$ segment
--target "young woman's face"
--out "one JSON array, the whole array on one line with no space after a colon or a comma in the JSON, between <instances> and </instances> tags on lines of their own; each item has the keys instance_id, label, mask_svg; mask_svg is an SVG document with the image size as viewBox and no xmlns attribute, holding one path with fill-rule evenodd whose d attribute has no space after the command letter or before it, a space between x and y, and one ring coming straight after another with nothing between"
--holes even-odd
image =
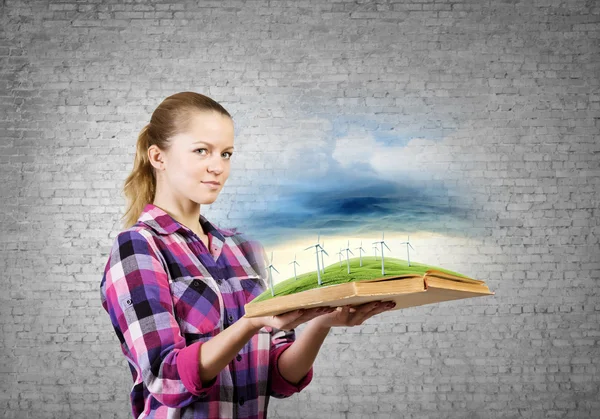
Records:
<instances>
[{"instance_id":1,"label":"young woman's face","mask_svg":"<svg viewBox=\"0 0 600 419\"><path fill-rule=\"evenodd\" d=\"M199 204L209 204L214 202L229 176L230 168L230 159L233 152L234 130L233 121L228 117L215 112L196 112L191 119L187 132L178 134L172 138L171 146L164 159L166 169L163 173L171 189Z\"/></svg>"}]
</instances>

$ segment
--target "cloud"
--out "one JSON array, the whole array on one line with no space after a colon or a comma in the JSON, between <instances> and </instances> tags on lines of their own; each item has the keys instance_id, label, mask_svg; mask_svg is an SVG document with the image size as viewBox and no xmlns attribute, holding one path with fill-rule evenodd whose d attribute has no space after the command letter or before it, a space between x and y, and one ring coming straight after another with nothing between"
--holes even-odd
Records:
<instances>
[{"instance_id":1,"label":"cloud","mask_svg":"<svg viewBox=\"0 0 600 419\"><path fill-rule=\"evenodd\" d=\"M276 205L265 211L252 215L258 227L257 233L265 240L277 240L277 237L288 240L305 236L309 231L311 235L317 231L327 235L368 233L374 231L399 231L444 230L443 223L451 222L460 214L460 210L443 201L443 189L436 192L434 186L424 190L416 186L406 185L379 179L375 177L351 175L346 176L339 171L317 183L309 181L298 181L294 184L289 183L287 188L281 192Z\"/></svg>"},{"instance_id":2,"label":"cloud","mask_svg":"<svg viewBox=\"0 0 600 419\"><path fill-rule=\"evenodd\" d=\"M437 142L421 138L413 138L405 146L395 145L387 145L376 141L372 135L355 129L347 135L337 140L332 155L333 159L344 169L350 169L354 167L361 166L377 175L379 178L396 182L406 182L415 181L424 182L432 179L434 172L439 174L439 169L433 165L428 165L428 154L423 151L436 146Z\"/></svg>"},{"instance_id":3,"label":"cloud","mask_svg":"<svg viewBox=\"0 0 600 419\"><path fill-rule=\"evenodd\" d=\"M267 167L277 163L276 172L286 174L275 179L277 187L269 189L269 195L263 198L267 204L258 209L244 207L245 215L251 222L250 232L259 239L272 245L304 237L319 231L324 235L365 234L385 230L386 234L400 231L412 233L419 231L444 232L463 229L469 214L459 203L460 197L448 190L449 186L444 181L444 171L451 157L444 150L443 142L414 137L410 139L377 136L372 124L350 123L342 129L336 125L329 131L322 129L331 125L318 118L317 123L298 135L284 134L293 139L281 146L281 158L270 162Z\"/></svg>"}]
</instances>

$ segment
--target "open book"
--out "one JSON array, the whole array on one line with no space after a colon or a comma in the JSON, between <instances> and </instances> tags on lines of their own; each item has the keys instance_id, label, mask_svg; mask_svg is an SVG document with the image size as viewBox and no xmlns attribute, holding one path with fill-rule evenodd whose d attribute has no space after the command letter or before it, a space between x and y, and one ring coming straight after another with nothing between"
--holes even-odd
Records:
<instances>
[{"instance_id":1,"label":"open book","mask_svg":"<svg viewBox=\"0 0 600 419\"><path fill-rule=\"evenodd\" d=\"M395 301L396 305L393 310L453 300L490 295L494 295L482 280L476 280L459 274L455 275L446 271L429 269L422 274L416 273L370 279L365 279L331 285L324 285L286 295L276 295L271 298L271 290L266 291L245 306L245 317L251 317L276 315L299 309L305 309L323 306L334 307L346 305L358 305L373 301Z\"/></svg>"}]
</instances>

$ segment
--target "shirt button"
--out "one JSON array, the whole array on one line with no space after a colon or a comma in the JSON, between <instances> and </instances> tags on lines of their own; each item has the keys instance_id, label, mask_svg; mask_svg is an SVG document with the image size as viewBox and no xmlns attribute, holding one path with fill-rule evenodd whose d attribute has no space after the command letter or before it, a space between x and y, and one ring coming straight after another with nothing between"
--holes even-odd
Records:
<instances>
[{"instance_id":1,"label":"shirt button","mask_svg":"<svg viewBox=\"0 0 600 419\"><path fill-rule=\"evenodd\" d=\"M243 405L245 400L244 399L243 397L240 397L239 402L240 405Z\"/></svg>"},{"instance_id":2,"label":"shirt button","mask_svg":"<svg viewBox=\"0 0 600 419\"><path fill-rule=\"evenodd\" d=\"M230 314L228 317L228 320L231 322L233 322L234 318L233 315Z\"/></svg>"},{"instance_id":3,"label":"shirt button","mask_svg":"<svg viewBox=\"0 0 600 419\"><path fill-rule=\"evenodd\" d=\"M221 279L216 279L216 283L219 285L221 285L222 281Z\"/></svg>"},{"instance_id":4,"label":"shirt button","mask_svg":"<svg viewBox=\"0 0 600 419\"><path fill-rule=\"evenodd\" d=\"M238 354L236 358L238 360L236 361L241 361L242 360L242 356Z\"/></svg>"}]
</instances>

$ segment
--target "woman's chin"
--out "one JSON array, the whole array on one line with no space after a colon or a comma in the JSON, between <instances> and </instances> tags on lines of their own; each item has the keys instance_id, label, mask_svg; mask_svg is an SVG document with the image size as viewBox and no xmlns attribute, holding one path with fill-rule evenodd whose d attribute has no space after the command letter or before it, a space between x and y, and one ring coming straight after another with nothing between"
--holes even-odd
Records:
<instances>
[{"instance_id":1,"label":"woman's chin","mask_svg":"<svg viewBox=\"0 0 600 419\"><path fill-rule=\"evenodd\" d=\"M200 199L199 200L195 199L194 201L200 205L209 205L215 202L218 196L218 194L216 194L212 197L203 197Z\"/></svg>"}]
</instances>

